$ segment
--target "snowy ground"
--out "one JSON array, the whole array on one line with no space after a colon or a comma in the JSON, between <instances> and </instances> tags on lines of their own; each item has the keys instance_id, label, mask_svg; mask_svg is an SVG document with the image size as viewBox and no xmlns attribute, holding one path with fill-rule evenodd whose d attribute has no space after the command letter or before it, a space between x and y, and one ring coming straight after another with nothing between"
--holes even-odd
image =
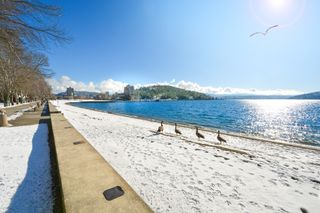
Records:
<instances>
[{"instance_id":1,"label":"snowy ground","mask_svg":"<svg viewBox=\"0 0 320 213\"><path fill-rule=\"evenodd\" d=\"M0 128L0 181L0 212L52 212L52 195L51 188L52 184L50 169L50 159L48 143L48 129L46 124L35 125L14 127L4 127Z\"/></svg>"},{"instance_id":2,"label":"snowy ground","mask_svg":"<svg viewBox=\"0 0 320 213\"><path fill-rule=\"evenodd\" d=\"M32 109L30 106L29 108L20 110L21 111L18 111L13 114L9 116L8 116L7 120L9 121L14 120L22 116L24 112L28 111L28 110Z\"/></svg>"},{"instance_id":3,"label":"snowy ground","mask_svg":"<svg viewBox=\"0 0 320 213\"><path fill-rule=\"evenodd\" d=\"M200 146L192 143L187 143L182 137L171 137L164 135L155 135L150 131L158 129L158 123L79 108L63 104L63 101L59 101L59 107L67 118L89 141L150 206L155 212L301 212L300 208L304 208L312 213L320 211L320 184L315 181L320 180L320 152L227 136L224 136L228 143L227 146L241 149L247 151L256 156L252 159L248 156L209 147ZM193 129L185 128L180 128L184 136L198 143ZM208 141L217 142L215 133L202 132ZM165 124L164 129L165 134L172 134L174 130L173 126Z\"/></svg>"},{"instance_id":4,"label":"snowy ground","mask_svg":"<svg viewBox=\"0 0 320 213\"><path fill-rule=\"evenodd\" d=\"M31 107L29 107L25 109L21 109L21 110L16 112L9 116L8 116L7 120L9 121L14 120L22 116L24 112L29 110L33 108ZM3 108L4 108L4 104L2 103L0 103L0 109ZM15 106L11 106L5 107L5 109L17 106L18 105L13 105ZM25 103L28 104L30 103ZM21 105L23 105L22 103Z\"/></svg>"}]
</instances>

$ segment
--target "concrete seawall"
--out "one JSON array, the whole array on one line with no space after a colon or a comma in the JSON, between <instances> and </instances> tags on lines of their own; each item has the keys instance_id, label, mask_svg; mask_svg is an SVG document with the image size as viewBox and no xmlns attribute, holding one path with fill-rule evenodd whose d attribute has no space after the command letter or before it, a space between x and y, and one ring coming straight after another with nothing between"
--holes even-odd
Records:
<instances>
[{"instance_id":1,"label":"concrete seawall","mask_svg":"<svg viewBox=\"0 0 320 213\"><path fill-rule=\"evenodd\" d=\"M62 200L65 212L88 212L92 213L99 212L152 212L150 208L128 184L111 166L65 118L52 104L49 104L51 123L58 166L61 185L62 196ZM104 198L103 191L114 187L119 185L125 193L121 196L109 201Z\"/></svg>"}]
</instances>

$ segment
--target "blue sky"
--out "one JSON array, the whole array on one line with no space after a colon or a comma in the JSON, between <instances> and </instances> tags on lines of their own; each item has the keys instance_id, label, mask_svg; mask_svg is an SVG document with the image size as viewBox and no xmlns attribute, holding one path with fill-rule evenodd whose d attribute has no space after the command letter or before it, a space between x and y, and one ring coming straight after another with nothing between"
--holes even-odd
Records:
<instances>
[{"instance_id":1,"label":"blue sky","mask_svg":"<svg viewBox=\"0 0 320 213\"><path fill-rule=\"evenodd\" d=\"M126 83L143 85L158 82L176 84L184 83L198 87L216 89L220 91L238 91L242 89L251 89L247 91L266 91L278 89L291 91L306 92L319 90L320 69L320 41L320 30L318 21L320 20L320 1L314 0L246 0L242 1L234 0L213 1L209 0L153 0L103 0L81 1L77 0L59 1L52 2L62 7L64 15L60 18L59 23L73 39L71 43L62 47L51 46L49 57L51 68L56 74L51 82L55 91L62 90L68 85L85 89L98 90L110 90L112 82L116 82L118 86ZM268 27L275 24L280 24L280 28L275 28L266 36L257 36L250 38L250 34L256 31L263 31ZM102 87L106 81L110 87Z\"/></svg>"}]
</instances>

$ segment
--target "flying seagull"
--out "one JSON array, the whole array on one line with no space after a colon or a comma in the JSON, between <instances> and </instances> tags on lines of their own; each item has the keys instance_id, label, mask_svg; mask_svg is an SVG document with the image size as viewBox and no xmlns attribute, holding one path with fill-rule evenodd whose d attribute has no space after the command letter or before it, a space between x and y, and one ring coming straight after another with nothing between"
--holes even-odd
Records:
<instances>
[{"instance_id":1,"label":"flying seagull","mask_svg":"<svg viewBox=\"0 0 320 213\"><path fill-rule=\"evenodd\" d=\"M268 34L270 30L274 28L279 27L279 25L274 25L272 26L265 30L267 31L263 32L256 32L250 35L250 37L260 34L264 36Z\"/></svg>"}]
</instances>

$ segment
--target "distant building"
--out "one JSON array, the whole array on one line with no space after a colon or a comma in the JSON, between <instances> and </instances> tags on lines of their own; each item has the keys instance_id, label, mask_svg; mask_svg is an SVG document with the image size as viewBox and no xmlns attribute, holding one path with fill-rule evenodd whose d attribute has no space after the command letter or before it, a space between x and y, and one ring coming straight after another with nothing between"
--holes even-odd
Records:
<instances>
[{"instance_id":1,"label":"distant building","mask_svg":"<svg viewBox=\"0 0 320 213\"><path fill-rule=\"evenodd\" d=\"M111 98L109 94L109 92L104 92L106 93L101 93L96 95L95 98L95 99L100 100L107 100Z\"/></svg>"},{"instance_id":2,"label":"distant building","mask_svg":"<svg viewBox=\"0 0 320 213\"><path fill-rule=\"evenodd\" d=\"M130 99L133 95L134 90L134 86L128 85L124 88L124 95Z\"/></svg>"},{"instance_id":3,"label":"distant building","mask_svg":"<svg viewBox=\"0 0 320 213\"><path fill-rule=\"evenodd\" d=\"M117 93L117 92L115 93L111 96L109 97L113 100L133 100L134 98L134 86L128 85L124 88L124 92L122 93Z\"/></svg>"},{"instance_id":4,"label":"distant building","mask_svg":"<svg viewBox=\"0 0 320 213\"><path fill-rule=\"evenodd\" d=\"M70 87L68 87L66 91L66 96L73 97L75 95L74 92L74 88Z\"/></svg>"}]
</instances>

